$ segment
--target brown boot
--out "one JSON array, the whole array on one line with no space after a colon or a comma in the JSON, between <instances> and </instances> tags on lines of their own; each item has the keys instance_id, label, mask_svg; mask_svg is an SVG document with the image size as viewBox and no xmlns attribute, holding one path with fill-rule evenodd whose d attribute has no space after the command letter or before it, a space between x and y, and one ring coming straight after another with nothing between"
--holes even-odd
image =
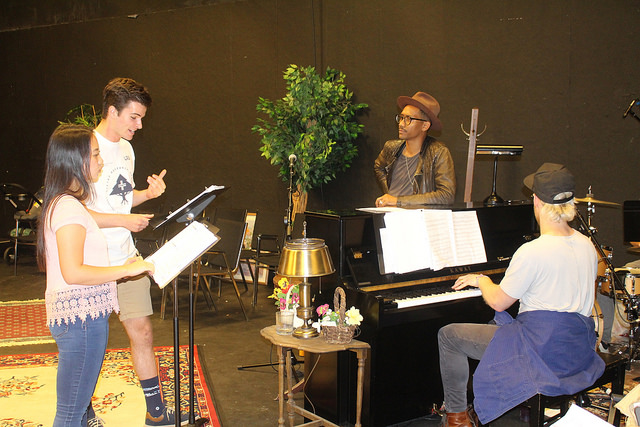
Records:
<instances>
[{"instance_id":1,"label":"brown boot","mask_svg":"<svg viewBox=\"0 0 640 427\"><path fill-rule=\"evenodd\" d=\"M462 412L454 413L447 413L443 416L441 424L442 427L473 427L467 411Z\"/></svg>"}]
</instances>

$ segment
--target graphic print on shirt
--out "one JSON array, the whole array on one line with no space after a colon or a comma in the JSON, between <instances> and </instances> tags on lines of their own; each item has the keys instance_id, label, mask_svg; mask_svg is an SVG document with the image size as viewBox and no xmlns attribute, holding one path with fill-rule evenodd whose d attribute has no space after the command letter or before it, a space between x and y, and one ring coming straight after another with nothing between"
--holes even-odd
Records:
<instances>
[{"instance_id":1,"label":"graphic print on shirt","mask_svg":"<svg viewBox=\"0 0 640 427\"><path fill-rule=\"evenodd\" d=\"M107 194L107 202L109 206L114 212L123 213L128 213L129 207L132 200L133 192L134 188L130 178L130 171L126 168L122 166L110 170L104 180L101 184L104 185L103 189L106 190L103 194Z\"/></svg>"},{"instance_id":2,"label":"graphic print on shirt","mask_svg":"<svg viewBox=\"0 0 640 427\"><path fill-rule=\"evenodd\" d=\"M109 195L114 195L121 196L123 205L127 203L126 196L133 190L133 186L131 184L124 176L120 174L117 179L117 181L115 185Z\"/></svg>"}]
</instances>

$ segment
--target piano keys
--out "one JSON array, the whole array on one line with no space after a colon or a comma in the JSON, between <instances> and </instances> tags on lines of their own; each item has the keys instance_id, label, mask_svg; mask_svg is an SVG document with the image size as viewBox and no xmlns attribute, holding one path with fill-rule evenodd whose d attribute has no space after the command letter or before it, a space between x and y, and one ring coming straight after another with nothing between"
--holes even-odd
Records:
<instances>
[{"instance_id":1,"label":"piano keys","mask_svg":"<svg viewBox=\"0 0 640 427\"><path fill-rule=\"evenodd\" d=\"M378 247L374 214L355 211L337 213L305 212L308 236L325 239L337 270L333 277L323 278L314 305L329 303L332 307L334 286L343 286L347 295L347 306L357 306L364 318L359 339L372 345L367 367L363 408L363 426L386 426L428 415L434 406L440 406L443 400L438 358L437 331L446 324L457 322L487 322L493 318L493 311L486 305L477 288L452 292L451 287L459 276L471 273L485 274L497 283L502 278L511 257L518 247L535 236L537 226L530 203L493 207L454 207L454 210L475 209L484 240L487 263L448 267L438 271L427 269L404 274L380 274L378 267ZM307 355L308 365L315 367L304 389L311 403L308 408L340 425L354 422L356 360L347 354L337 353L331 357Z\"/></svg>"},{"instance_id":2,"label":"piano keys","mask_svg":"<svg viewBox=\"0 0 640 427\"><path fill-rule=\"evenodd\" d=\"M436 290L432 290L420 292L412 292L411 294L417 294L414 296L396 296L394 303L398 309L420 306L442 302L474 297L478 297L482 295L481 291L477 288L469 288L456 291L452 290L448 284L446 286L446 290L441 288Z\"/></svg>"}]
</instances>

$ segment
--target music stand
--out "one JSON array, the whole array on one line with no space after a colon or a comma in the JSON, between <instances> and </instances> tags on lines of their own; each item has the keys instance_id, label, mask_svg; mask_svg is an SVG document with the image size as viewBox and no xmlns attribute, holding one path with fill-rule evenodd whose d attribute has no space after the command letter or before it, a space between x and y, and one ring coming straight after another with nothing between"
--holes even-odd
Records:
<instances>
[{"instance_id":1,"label":"music stand","mask_svg":"<svg viewBox=\"0 0 640 427\"><path fill-rule=\"evenodd\" d=\"M202 192L176 210L172 212L161 222L154 226L154 230L166 224L173 219L177 222L182 222L191 224L216 197L227 189L226 187L212 185L208 187ZM194 392L194 310L193 268L192 262L190 266L189 283L189 398L189 421L188 426L200 426L208 422L208 418L201 418L195 421ZM178 299L178 276L173 281L174 305L173 333L174 337L174 376L175 398L175 417L176 427L180 426L181 417L180 412L180 383L179 338Z\"/></svg>"},{"instance_id":2,"label":"music stand","mask_svg":"<svg viewBox=\"0 0 640 427\"><path fill-rule=\"evenodd\" d=\"M521 155L523 150L523 145L477 145L476 150L476 154L487 154L494 155L494 162L492 186L492 192L483 202L485 206L496 206L501 205L505 202L501 197L497 195L496 190L497 169L498 157L508 155L510 156Z\"/></svg>"}]
</instances>

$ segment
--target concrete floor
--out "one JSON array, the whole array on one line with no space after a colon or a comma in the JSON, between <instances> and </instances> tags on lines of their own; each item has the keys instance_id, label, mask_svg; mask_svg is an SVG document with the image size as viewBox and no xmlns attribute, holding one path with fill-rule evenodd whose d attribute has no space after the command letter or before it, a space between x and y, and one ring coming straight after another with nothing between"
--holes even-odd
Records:
<instances>
[{"instance_id":1,"label":"concrete floor","mask_svg":"<svg viewBox=\"0 0 640 427\"><path fill-rule=\"evenodd\" d=\"M201 295L196 304L196 317L194 338L205 366L220 420L224 426L277 426L278 406L275 398L277 394L277 371L271 367L261 367L238 371L237 366L265 363L277 360L270 344L260 336L259 330L274 323L275 307L272 300L266 297L272 292L264 286L260 286L257 307L251 307L252 292L251 287L241 295L249 316L249 321L245 321L230 283L224 283L222 298L216 299L217 311L209 311ZM27 254L20 258L17 277L13 275L13 266L0 262L0 301L20 300L44 298L45 284L44 274L38 273L33 256ZM161 290L152 285L152 298L156 313L152 316L155 346L173 346L173 302L170 298L165 321L160 318ZM181 283L179 293L179 318L180 344L188 345L188 309L189 303L187 283ZM128 347L128 340L117 316L111 316L108 348L119 348ZM55 344L28 346L0 347L0 354L11 354L57 352ZM529 425L520 420L520 410L516 409L490 424L496 427ZM426 417L400 424L394 427L423 427L439 425L439 420ZM303 423L302 417L296 417L296 423Z\"/></svg>"}]
</instances>

